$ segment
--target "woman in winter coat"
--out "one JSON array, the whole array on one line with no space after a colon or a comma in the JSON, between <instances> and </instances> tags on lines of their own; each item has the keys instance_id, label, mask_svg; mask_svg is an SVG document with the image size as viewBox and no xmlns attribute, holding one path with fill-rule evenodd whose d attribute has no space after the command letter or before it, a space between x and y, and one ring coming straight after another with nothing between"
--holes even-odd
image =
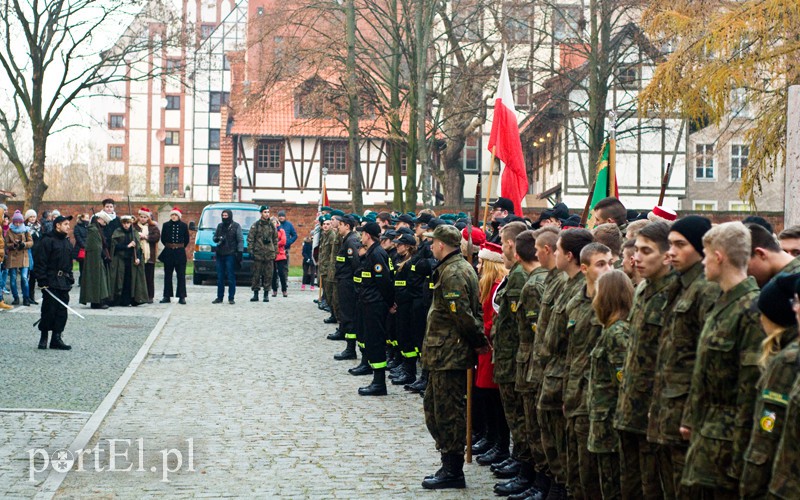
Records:
<instances>
[{"instance_id":1,"label":"woman in winter coat","mask_svg":"<svg viewBox=\"0 0 800 500\"><path fill-rule=\"evenodd\" d=\"M108 275L105 262L111 257L104 238L103 232L109 218L105 212L101 212L93 217L91 224L87 228L85 243L85 250L84 265L80 275L80 292L79 303L84 304L91 304L91 309L107 309L110 296Z\"/></svg>"},{"instance_id":2,"label":"woman in winter coat","mask_svg":"<svg viewBox=\"0 0 800 500\"><path fill-rule=\"evenodd\" d=\"M272 218L274 224L278 233L278 251L276 256L272 282L273 297L277 297L278 283L278 279L280 279L282 292L284 297L288 296L287 288L288 268L288 264L286 252L286 245L287 239L285 231L281 229L280 224L277 218Z\"/></svg>"},{"instance_id":3,"label":"woman in winter coat","mask_svg":"<svg viewBox=\"0 0 800 500\"><path fill-rule=\"evenodd\" d=\"M133 217L125 215L120 220L121 226L113 232L110 246L112 257L110 280L112 285L111 294L114 305L129 306L137 306L149 300L141 248L139 244L139 234L132 227Z\"/></svg>"},{"instance_id":4,"label":"woman in winter coat","mask_svg":"<svg viewBox=\"0 0 800 500\"><path fill-rule=\"evenodd\" d=\"M29 293L29 267L30 263L29 252L33 245L33 241L29 229L25 224L21 212L17 210L12 217L10 226L5 236L5 249L6 255L4 263L9 272L9 276L13 300L12 305L19 305L20 301L17 285L17 274L20 275L21 286L24 306L30 306Z\"/></svg>"}]
</instances>

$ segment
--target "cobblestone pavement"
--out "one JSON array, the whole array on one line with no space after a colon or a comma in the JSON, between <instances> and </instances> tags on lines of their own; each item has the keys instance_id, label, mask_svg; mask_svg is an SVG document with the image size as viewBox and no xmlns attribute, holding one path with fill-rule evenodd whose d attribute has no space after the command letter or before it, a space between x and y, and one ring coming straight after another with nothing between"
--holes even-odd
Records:
<instances>
[{"instance_id":1,"label":"cobblestone pavement","mask_svg":"<svg viewBox=\"0 0 800 500\"><path fill-rule=\"evenodd\" d=\"M423 421L421 398L392 385L388 397L366 398L357 396L357 388L368 383L370 377L352 377L345 371L356 362L335 362L331 357L345 345L323 339L332 329L322 324L323 314L311 301L315 294L299 291L299 285L291 283L289 298L275 297L268 303L249 303L250 291L243 287L237 294L237 305L212 305L215 287L189 287L189 306L175 306L157 341L92 440L101 451L97 461L88 456L83 471L70 471L57 494L58 498L226 497L367 498L389 495L400 498L491 498L494 479L486 468L466 464L467 490L432 493L421 489L420 480L437 469L440 461ZM116 472L108 471L111 440L117 449ZM119 472L130 464L132 471Z\"/></svg>"}]
</instances>

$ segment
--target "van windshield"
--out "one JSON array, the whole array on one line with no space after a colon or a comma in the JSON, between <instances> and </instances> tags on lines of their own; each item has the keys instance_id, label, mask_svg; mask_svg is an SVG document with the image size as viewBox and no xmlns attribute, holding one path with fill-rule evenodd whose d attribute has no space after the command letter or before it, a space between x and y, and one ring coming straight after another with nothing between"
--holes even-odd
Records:
<instances>
[{"instance_id":1,"label":"van windshield","mask_svg":"<svg viewBox=\"0 0 800 500\"><path fill-rule=\"evenodd\" d=\"M233 216L233 221L237 222L245 232L249 230L253 223L255 223L260 217L260 212L253 210L243 210L231 209ZM215 230L218 224L222 221L221 217L223 209L211 209L203 212L199 226L200 229L208 229Z\"/></svg>"}]
</instances>

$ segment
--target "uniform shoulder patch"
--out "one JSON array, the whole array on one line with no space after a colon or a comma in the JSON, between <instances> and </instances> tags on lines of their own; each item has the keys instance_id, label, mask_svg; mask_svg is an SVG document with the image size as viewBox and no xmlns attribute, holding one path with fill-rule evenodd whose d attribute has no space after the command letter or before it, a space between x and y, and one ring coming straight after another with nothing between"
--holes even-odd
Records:
<instances>
[{"instance_id":1,"label":"uniform shoulder patch","mask_svg":"<svg viewBox=\"0 0 800 500\"><path fill-rule=\"evenodd\" d=\"M516 313L518 308L517 303L516 301L512 301L510 304L510 309L512 313Z\"/></svg>"},{"instance_id":2,"label":"uniform shoulder patch","mask_svg":"<svg viewBox=\"0 0 800 500\"><path fill-rule=\"evenodd\" d=\"M382 265L380 264L375 264L374 269L376 273L380 273L383 269Z\"/></svg>"},{"instance_id":3,"label":"uniform shoulder patch","mask_svg":"<svg viewBox=\"0 0 800 500\"><path fill-rule=\"evenodd\" d=\"M449 308L452 313L456 313L457 311L457 307L455 302L453 301L452 300L449 304Z\"/></svg>"},{"instance_id":4,"label":"uniform shoulder patch","mask_svg":"<svg viewBox=\"0 0 800 500\"><path fill-rule=\"evenodd\" d=\"M762 430L768 433L772 433L775 425L776 417L776 413L768 410L764 410L759 420L759 423Z\"/></svg>"},{"instance_id":5,"label":"uniform shoulder patch","mask_svg":"<svg viewBox=\"0 0 800 500\"><path fill-rule=\"evenodd\" d=\"M783 406L788 406L788 396L777 392L766 389L763 389L761 395L763 400Z\"/></svg>"},{"instance_id":6,"label":"uniform shoulder patch","mask_svg":"<svg viewBox=\"0 0 800 500\"><path fill-rule=\"evenodd\" d=\"M618 366L615 376L618 383L621 383L623 379L623 368Z\"/></svg>"},{"instance_id":7,"label":"uniform shoulder patch","mask_svg":"<svg viewBox=\"0 0 800 500\"><path fill-rule=\"evenodd\" d=\"M461 297L461 293L457 291L450 291L452 292L447 292L444 294L444 298L447 299L456 299Z\"/></svg>"},{"instance_id":8,"label":"uniform shoulder patch","mask_svg":"<svg viewBox=\"0 0 800 500\"><path fill-rule=\"evenodd\" d=\"M353 248L348 248L347 250L347 254L350 255L354 254L353 253Z\"/></svg>"}]
</instances>

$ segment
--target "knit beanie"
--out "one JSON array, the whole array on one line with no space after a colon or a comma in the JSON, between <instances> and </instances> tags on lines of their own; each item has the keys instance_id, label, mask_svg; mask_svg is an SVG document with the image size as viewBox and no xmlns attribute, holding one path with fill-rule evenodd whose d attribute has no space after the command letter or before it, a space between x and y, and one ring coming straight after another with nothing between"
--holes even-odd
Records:
<instances>
[{"instance_id":1,"label":"knit beanie","mask_svg":"<svg viewBox=\"0 0 800 500\"><path fill-rule=\"evenodd\" d=\"M24 218L19 210L16 210L13 215L11 219L11 223L20 222L20 223L24 222Z\"/></svg>"},{"instance_id":2,"label":"knit beanie","mask_svg":"<svg viewBox=\"0 0 800 500\"><path fill-rule=\"evenodd\" d=\"M758 300L758 307L761 313L773 322L780 326L787 327L797 324L797 320L792 307L792 300L794 297L795 289L800 277L800 273L790 275L785 273L781 273L766 284L761 291Z\"/></svg>"},{"instance_id":3,"label":"knit beanie","mask_svg":"<svg viewBox=\"0 0 800 500\"><path fill-rule=\"evenodd\" d=\"M30 218L31 217L37 217L37 214L35 210L32 209L28 209L25 214L25 218L26 220Z\"/></svg>"},{"instance_id":4,"label":"knit beanie","mask_svg":"<svg viewBox=\"0 0 800 500\"><path fill-rule=\"evenodd\" d=\"M704 255L702 239L706 232L711 229L711 221L705 217L690 215L674 222L670 227L670 231L678 233L685 237L690 244L695 248L700 255Z\"/></svg>"}]
</instances>

